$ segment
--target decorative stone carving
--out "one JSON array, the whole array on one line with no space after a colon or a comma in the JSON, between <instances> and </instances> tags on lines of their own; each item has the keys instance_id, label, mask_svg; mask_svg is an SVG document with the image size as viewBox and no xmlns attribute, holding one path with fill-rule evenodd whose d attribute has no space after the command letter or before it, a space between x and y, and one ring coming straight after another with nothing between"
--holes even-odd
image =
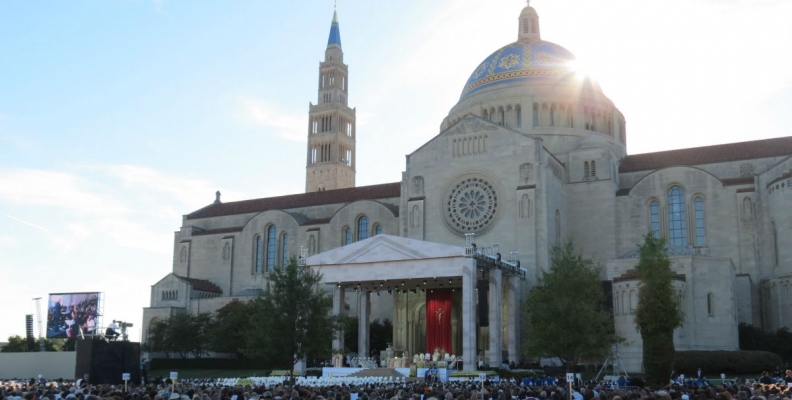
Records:
<instances>
[{"instance_id":1,"label":"decorative stone carving","mask_svg":"<svg viewBox=\"0 0 792 400\"><path fill-rule=\"evenodd\" d=\"M471 115L465 117L450 130L447 134L451 135L455 135L472 133L476 133L484 131L494 131L498 129L498 127L489 123L487 123Z\"/></svg>"},{"instance_id":2,"label":"decorative stone carving","mask_svg":"<svg viewBox=\"0 0 792 400\"><path fill-rule=\"evenodd\" d=\"M424 196L424 178L421 176L417 176L412 178L411 183L411 192L413 196L417 197Z\"/></svg>"},{"instance_id":3,"label":"decorative stone carving","mask_svg":"<svg viewBox=\"0 0 792 400\"><path fill-rule=\"evenodd\" d=\"M496 218L498 209L498 194L496 188L482 174L468 174L459 178L446 188L442 204L444 221L448 227L459 234L463 234L473 232L480 233L485 231L492 226Z\"/></svg>"},{"instance_id":4,"label":"decorative stone carving","mask_svg":"<svg viewBox=\"0 0 792 400\"><path fill-rule=\"evenodd\" d=\"M421 226L421 213L420 209L418 205L414 205L412 208L410 215L410 227L413 228L420 228Z\"/></svg>"},{"instance_id":5,"label":"decorative stone carving","mask_svg":"<svg viewBox=\"0 0 792 400\"><path fill-rule=\"evenodd\" d=\"M532 178L533 174L533 164L529 163L525 163L521 165L520 165L519 169L520 177L520 181L521 183L526 184L530 182Z\"/></svg>"},{"instance_id":6,"label":"decorative stone carving","mask_svg":"<svg viewBox=\"0 0 792 400\"><path fill-rule=\"evenodd\" d=\"M749 177L754 176L754 168L752 164L748 163L744 163L740 165L740 176L743 177Z\"/></svg>"},{"instance_id":7,"label":"decorative stone carving","mask_svg":"<svg viewBox=\"0 0 792 400\"><path fill-rule=\"evenodd\" d=\"M528 194L523 194L520 203L520 212L519 217L523 219L531 218L532 214L532 203Z\"/></svg>"},{"instance_id":8,"label":"decorative stone carving","mask_svg":"<svg viewBox=\"0 0 792 400\"><path fill-rule=\"evenodd\" d=\"M754 207L751 198L745 197L742 204L742 220L749 221L753 220L754 216Z\"/></svg>"},{"instance_id":9,"label":"decorative stone carving","mask_svg":"<svg viewBox=\"0 0 792 400\"><path fill-rule=\"evenodd\" d=\"M308 248L309 254L316 254L316 240L314 235L310 235L308 243Z\"/></svg>"},{"instance_id":10,"label":"decorative stone carving","mask_svg":"<svg viewBox=\"0 0 792 400\"><path fill-rule=\"evenodd\" d=\"M226 242L223 247L222 254L222 259L227 261L228 260L230 259L230 243Z\"/></svg>"}]
</instances>

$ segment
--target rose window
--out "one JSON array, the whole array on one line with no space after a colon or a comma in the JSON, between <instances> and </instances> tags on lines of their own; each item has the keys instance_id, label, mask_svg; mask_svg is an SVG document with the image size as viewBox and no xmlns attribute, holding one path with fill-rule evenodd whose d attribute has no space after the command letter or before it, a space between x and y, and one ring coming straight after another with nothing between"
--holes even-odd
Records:
<instances>
[{"instance_id":1,"label":"rose window","mask_svg":"<svg viewBox=\"0 0 792 400\"><path fill-rule=\"evenodd\" d=\"M496 216L498 196L495 188L483 178L470 176L461 178L452 184L446 191L444 220L451 228L459 233L481 232L489 228Z\"/></svg>"}]
</instances>

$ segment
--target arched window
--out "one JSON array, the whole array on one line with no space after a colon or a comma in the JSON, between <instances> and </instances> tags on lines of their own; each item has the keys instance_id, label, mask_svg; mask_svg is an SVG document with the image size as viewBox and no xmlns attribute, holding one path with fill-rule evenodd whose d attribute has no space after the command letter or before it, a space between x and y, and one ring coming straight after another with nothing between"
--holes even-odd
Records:
<instances>
[{"instance_id":1,"label":"arched window","mask_svg":"<svg viewBox=\"0 0 792 400\"><path fill-rule=\"evenodd\" d=\"M270 225L267 231L267 246L266 263L268 272L274 271L277 261L277 238L276 229L275 225Z\"/></svg>"},{"instance_id":2,"label":"arched window","mask_svg":"<svg viewBox=\"0 0 792 400\"><path fill-rule=\"evenodd\" d=\"M533 106L532 121L532 126L535 128L539 126L539 111L538 104L534 104Z\"/></svg>"},{"instance_id":3,"label":"arched window","mask_svg":"<svg viewBox=\"0 0 792 400\"><path fill-rule=\"evenodd\" d=\"M669 243L672 246L678 246L685 247L688 245L687 236L687 224L684 194L683 189L679 186L673 186L668 191L668 221Z\"/></svg>"},{"instance_id":4,"label":"arched window","mask_svg":"<svg viewBox=\"0 0 792 400\"><path fill-rule=\"evenodd\" d=\"M515 124L516 128L522 128L522 119L521 108L518 104L515 108L516 119L516 123Z\"/></svg>"},{"instance_id":5,"label":"arched window","mask_svg":"<svg viewBox=\"0 0 792 400\"><path fill-rule=\"evenodd\" d=\"M650 204L650 231L656 239L661 237L660 226L659 217L660 219L659 210L659 201L653 200Z\"/></svg>"},{"instance_id":6,"label":"arched window","mask_svg":"<svg viewBox=\"0 0 792 400\"><path fill-rule=\"evenodd\" d=\"M619 309L619 295L617 292L614 297L614 313L615 315L619 315L620 314Z\"/></svg>"},{"instance_id":7,"label":"arched window","mask_svg":"<svg viewBox=\"0 0 792 400\"><path fill-rule=\"evenodd\" d=\"M773 238L773 250L774 264L776 267L779 263L778 239L778 235L776 225L774 221L771 222L771 223Z\"/></svg>"},{"instance_id":8,"label":"arched window","mask_svg":"<svg viewBox=\"0 0 792 400\"><path fill-rule=\"evenodd\" d=\"M550 106L550 121L549 125L551 126L555 126L556 112L556 108L554 104Z\"/></svg>"},{"instance_id":9,"label":"arched window","mask_svg":"<svg viewBox=\"0 0 792 400\"><path fill-rule=\"evenodd\" d=\"M555 215L555 226L556 230L555 234L556 238L556 245L559 246L561 245L561 227L560 214L559 210L556 210Z\"/></svg>"},{"instance_id":10,"label":"arched window","mask_svg":"<svg viewBox=\"0 0 792 400\"><path fill-rule=\"evenodd\" d=\"M704 201L702 197L696 197L694 200L695 222L696 234L696 246L706 246L705 222L704 207Z\"/></svg>"},{"instance_id":11,"label":"arched window","mask_svg":"<svg viewBox=\"0 0 792 400\"><path fill-rule=\"evenodd\" d=\"M352 233L351 228L347 227L346 226L343 230L343 245L347 245L351 243L352 243Z\"/></svg>"},{"instance_id":12,"label":"arched window","mask_svg":"<svg viewBox=\"0 0 792 400\"><path fill-rule=\"evenodd\" d=\"M584 161L584 178L589 178L590 176L590 170L589 163L588 161Z\"/></svg>"},{"instance_id":13,"label":"arched window","mask_svg":"<svg viewBox=\"0 0 792 400\"><path fill-rule=\"evenodd\" d=\"M626 291L622 291L621 296L620 312L621 314L625 314L626 313L625 308L625 304L627 300L626 295L627 297L627 293Z\"/></svg>"},{"instance_id":14,"label":"arched window","mask_svg":"<svg viewBox=\"0 0 792 400\"><path fill-rule=\"evenodd\" d=\"M254 264L253 273L258 274L262 272L263 252L263 239L261 235L256 235L254 239Z\"/></svg>"},{"instance_id":15,"label":"arched window","mask_svg":"<svg viewBox=\"0 0 792 400\"><path fill-rule=\"evenodd\" d=\"M362 216L358 219L357 236L357 241L360 241L368 238L368 220L366 216Z\"/></svg>"},{"instance_id":16,"label":"arched window","mask_svg":"<svg viewBox=\"0 0 792 400\"><path fill-rule=\"evenodd\" d=\"M381 225L377 224L374 229L374 234L377 235L381 235L382 233L382 229Z\"/></svg>"},{"instance_id":17,"label":"arched window","mask_svg":"<svg viewBox=\"0 0 792 400\"><path fill-rule=\"evenodd\" d=\"M281 266L282 268L289 264L289 258L288 241L289 237L288 234L284 233L281 236Z\"/></svg>"},{"instance_id":18,"label":"arched window","mask_svg":"<svg viewBox=\"0 0 792 400\"><path fill-rule=\"evenodd\" d=\"M591 168L591 175L592 177L596 177L596 161L594 160L592 160L590 164Z\"/></svg>"},{"instance_id":19,"label":"arched window","mask_svg":"<svg viewBox=\"0 0 792 400\"><path fill-rule=\"evenodd\" d=\"M629 295L630 301L629 299L630 312L633 313L636 311L638 302L637 292L635 290L631 290Z\"/></svg>"},{"instance_id":20,"label":"arched window","mask_svg":"<svg viewBox=\"0 0 792 400\"><path fill-rule=\"evenodd\" d=\"M707 311L709 316L714 316L714 294L712 293L708 293L707 296Z\"/></svg>"}]
</instances>

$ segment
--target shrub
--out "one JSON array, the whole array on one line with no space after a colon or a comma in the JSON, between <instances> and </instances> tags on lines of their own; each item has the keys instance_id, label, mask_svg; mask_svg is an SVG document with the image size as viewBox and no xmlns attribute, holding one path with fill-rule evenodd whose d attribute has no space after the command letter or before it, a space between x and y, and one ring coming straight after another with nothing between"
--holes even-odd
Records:
<instances>
[{"instance_id":1,"label":"shrub","mask_svg":"<svg viewBox=\"0 0 792 400\"><path fill-rule=\"evenodd\" d=\"M758 374L765 370L771 370L783 364L781 357L775 354L764 351L682 351L676 353L675 371L689 376L695 376L698 368L702 369L703 375L711 377L718 377L722 373L733 375Z\"/></svg>"}]
</instances>

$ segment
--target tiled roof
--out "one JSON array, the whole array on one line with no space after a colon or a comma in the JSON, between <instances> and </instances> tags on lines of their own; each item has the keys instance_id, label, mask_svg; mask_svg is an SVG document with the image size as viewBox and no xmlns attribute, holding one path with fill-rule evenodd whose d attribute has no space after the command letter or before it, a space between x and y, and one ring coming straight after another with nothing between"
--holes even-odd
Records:
<instances>
[{"instance_id":1,"label":"tiled roof","mask_svg":"<svg viewBox=\"0 0 792 400\"><path fill-rule=\"evenodd\" d=\"M198 230L194 231L192 236L198 236L229 233L241 232L244 228L242 225L237 227L232 227L212 229Z\"/></svg>"},{"instance_id":2,"label":"tiled roof","mask_svg":"<svg viewBox=\"0 0 792 400\"><path fill-rule=\"evenodd\" d=\"M219 294L223 294L221 288L215 284L207 280L198 279L185 277L177 275L175 275L179 278L191 284L194 289L200 291Z\"/></svg>"},{"instance_id":3,"label":"tiled roof","mask_svg":"<svg viewBox=\"0 0 792 400\"><path fill-rule=\"evenodd\" d=\"M224 203L212 204L187 215L187 219L195 219L275 210L306 207L329 204L348 203L361 200L368 200L400 197L401 182L376 185L307 193Z\"/></svg>"},{"instance_id":4,"label":"tiled roof","mask_svg":"<svg viewBox=\"0 0 792 400\"><path fill-rule=\"evenodd\" d=\"M694 165L742 160L792 155L792 136L777 138L692 148L682 149L643 154L629 155L622 160L619 170L622 173L658 169L664 167Z\"/></svg>"}]
</instances>

